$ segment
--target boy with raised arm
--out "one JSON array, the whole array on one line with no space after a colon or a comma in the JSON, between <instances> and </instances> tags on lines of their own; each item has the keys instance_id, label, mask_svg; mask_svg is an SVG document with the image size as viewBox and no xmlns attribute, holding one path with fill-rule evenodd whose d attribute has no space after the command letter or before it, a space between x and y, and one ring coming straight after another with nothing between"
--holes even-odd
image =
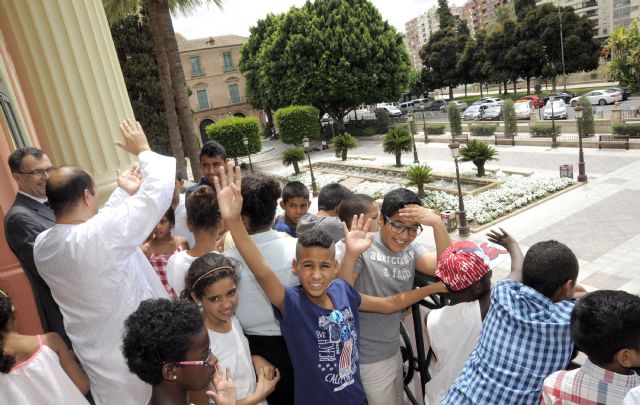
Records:
<instances>
[{"instance_id":1,"label":"boy with raised arm","mask_svg":"<svg viewBox=\"0 0 640 405\"><path fill-rule=\"evenodd\" d=\"M237 247L256 279L274 307L293 363L295 375L295 404L347 404L360 405L366 402L365 394L360 380L358 348L360 334L359 311L394 312L406 307L430 294L446 291L446 287L441 283L383 298L362 295L344 281L335 278L338 272L333 240L327 233L317 228L300 234L292 267L300 281L300 286L286 287L269 267L247 233L240 216L242 204L239 168L233 173L230 165L227 174L214 181L221 214L228 223ZM369 247L372 240L362 237L368 228L361 216L352 222L352 231L344 235L348 253L358 255Z\"/></svg>"}]
</instances>

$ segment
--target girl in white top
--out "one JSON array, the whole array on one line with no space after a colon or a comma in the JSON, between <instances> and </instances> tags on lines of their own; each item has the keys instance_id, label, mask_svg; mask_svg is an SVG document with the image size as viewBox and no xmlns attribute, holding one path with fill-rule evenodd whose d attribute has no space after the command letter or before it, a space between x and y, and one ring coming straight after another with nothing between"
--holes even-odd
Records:
<instances>
[{"instance_id":1,"label":"girl in white top","mask_svg":"<svg viewBox=\"0 0 640 405\"><path fill-rule=\"evenodd\" d=\"M60 336L56 333L49 333L35 336L21 335L16 330L16 319L14 309L8 296L4 291L0 290L0 404L44 404L49 403L64 404L89 404L83 395L89 393L89 379L75 359L73 353L68 350Z\"/></svg>"},{"instance_id":2,"label":"girl in white top","mask_svg":"<svg viewBox=\"0 0 640 405\"><path fill-rule=\"evenodd\" d=\"M185 280L187 287L184 291L186 296L202 307L204 322L209 334L211 350L223 367L230 369L235 386L239 405L266 405L266 398L274 389L280 378L279 370L259 356L251 356L248 342L235 315L238 300L236 262L219 254L206 254L195 260L190 267ZM198 404L206 404L206 397L202 395L198 397L190 396L191 400Z\"/></svg>"}]
</instances>

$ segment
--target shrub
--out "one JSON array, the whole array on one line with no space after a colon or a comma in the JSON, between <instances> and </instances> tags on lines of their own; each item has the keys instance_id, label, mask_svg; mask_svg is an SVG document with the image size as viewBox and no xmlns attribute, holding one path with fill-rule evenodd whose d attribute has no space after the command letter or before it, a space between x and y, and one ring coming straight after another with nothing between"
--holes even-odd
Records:
<instances>
[{"instance_id":1,"label":"shrub","mask_svg":"<svg viewBox=\"0 0 640 405\"><path fill-rule=\"evenodd\" d=\"M371 120L361 120L357 121L351 121L347 124L345 126L346 131L350 133L353 136L372 136L378 134L378 126L377 121Z\"/></svg>"},{"instance_id":2,"label":"shrub","mask_svg":"<svg viewBox=\"0 0 640 405\"><path fill-rule=\"evenodd\" d=\"M551 137L553 128L551 124L530 124L530 135L533 137ZM556 134L560 134L561 130L560 126L556 126Z\"/></svg>"},{"instance_id":3,"label":"shrub","mask_svg":"<svg viewBox=\"0 0 640 405\"><path fill-rule=\"evenodd\" d=\"M343 161L347 160L347 154L348 150L357 147L358 143L356 139L348 133L344 133L333 138L332 142L332 146L335 147L337 154L339 152Z\"/></svg>"},{"instance_id":4,"label":"shrub","mask_svg":"<svg viewBox=\"0 0 640 405\"><path fill-rule=\"evenodd\" d=\"M578 101L578 105L583 106L583 112L582 117L578 125L581 131L583 137L587 136L591 136L595 135L595 128L593 112L593 107L588 99L583 94Z\"/></svg>"},{"instance_id":5,"label":"shrub","mask_svg":"<svg viewBox=\"0 0 640 405\"><path fill-rule=\"evenodd\" d=\"M388 133L385 136L383 142L383 152L390 154L394 154L396 159L396 167L401 167L401 154L410 152L412 149L412 139L407 127L403 125L390 128Z\"/></svg>"},{"instance_id":6,"label":"shrub","mask_svg":"<svg viewBox=\"0 0 640 405\"><path fill-rule=\"evenodd\" d=\"M301 106L297 105L290 106L278 109L275 113L275 120L282 142L287 144L298 145L302 143L302 139L306 137L310 139L318 139L321 128L319 120L319 110L313 106L307 105Z\"/></svg>"},{"instance_id":7,"label":"shrub","mask_svg":"<svg viewBox=\"0 0 640 405\"><path fill-rule=\"evenodd\" d=\"M459 108L456 103L449 103L448 108L448 117L450 125L450 129L452 136L462 135L462 129L461 116Z\"/></svg>"},{"instance_id":8,"label":"shrub","mask_svg":"<svg viewBox=\"0 0 640 405\"><path fill-rule=\"evenodd\" d=\"M504 101L503 105L503 109L504 123L505 127L504 134L507 136L513 136L517 135L518 131L517 124L517 116L515 112L513 100L508 99Z\"/></svg>"},{"instance_id":9,"label":"shrub","mask_svg":"<svg viewBox=\"0 0 640 405\"><path fill-rule=\"evenodd\" d=\"M491 146L481 141L473 139L468 142L468 143L460 148L461 161L472 161L477 168L477 177L483 177L485 173L484 165L487 160L497 160L498 151Z\"/></svg>"},{"instance_id":10,"label":"shrub","mask_svg":"<svg viewBox=\"0 0 640 405\"><path fill-rule=\"evenodd\" d=\"M382 134L387 133L389 128L390 116L389 111L383 108L375 109L375 113L377 121L377 133Z\"/></svg>"},{"instance_id":11,"label":"shrub","mask_svg":"<svg viewBox=\"0 0 640 405\"><path fill-rule=\"evenodd\" d=\"M470 133L474 136L493 136L496 130L497 126L496 124L473 124L475 125L470 125Z\"/></svg>"},{"instance_id":12,"label":"shrub","mask_svg":"<svg viewBox=\"0 0 640 405\"><path fill-rule=\"evenodd\" d=\"M282 154L282 161L283 165L287 166L293 165L295 174L300 174L299 163L305 160L305 156L304 149L300 147L291 147L284 150Z\"/></svg>"},{"instance_id":13,"label":"shrub","mask_svg":"<svg viewBox=\"0 0 640 405\"><path fill-rule=\"evenodd\" d=\"M217 141L224 147L229 158L235 158L247 155L247 151L241 139L246 136L249 141L248 147L250 153L258 153L261 149L261 141L259 121L256 117L231 117L219 121L206 127L206 132L210 139Z\"/></svg>"},{"instance_id":14,"label":"shrub","mask_svg":"<svg viewBox=\"0 0 640 405\"><path fill-rule=\"evenodd\" d=\"M634 124L613 124L613 134L618 135L627 135L630 137L640 137L640 126L639 122Z\"/></svg>"},{"instance_id":15,"label":"shrub","mask_svg":"<svg viewBox=\"0 0 640 405\"><path fill-rule=\"evenodd\" d=\"M408 181L407 185L412 186L416 186L418 190L418 197L422 199L425 198L424 185L426 183L432 182L434 180L434 176L431 174L432 168L427 165L416 165L406 170L406 177Z\"/></svg>"},{"instance_id":16,"label":"shrub","mask_svg":"<svg viewBox=\"0 0 640 405\"><path fill-rule=\"evenodd\" d=\"M439 135L444 134L445 130L445 125L441 124L427 124L426 127L426 133L429 135Z\"/></svg>"}]
</instances>

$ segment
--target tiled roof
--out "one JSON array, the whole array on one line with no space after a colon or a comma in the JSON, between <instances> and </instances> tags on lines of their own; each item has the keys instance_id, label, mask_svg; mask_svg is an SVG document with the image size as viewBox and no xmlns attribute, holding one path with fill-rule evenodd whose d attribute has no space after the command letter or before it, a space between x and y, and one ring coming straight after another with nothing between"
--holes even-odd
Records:
<instances>
[{"instance_id":1,"label":"tiled roof","mask_svg":"<svg viewBox=\"0 0 640 405\"><path fill-rule=\"evenodd\" d=\"M175 34L179 51L184 52L203 49L209 49L213 48L237 45L242 45L247 42L248 38L246 37L235 35L227 35L189 40L177 33Z\"/></svg>"}]
</instances>

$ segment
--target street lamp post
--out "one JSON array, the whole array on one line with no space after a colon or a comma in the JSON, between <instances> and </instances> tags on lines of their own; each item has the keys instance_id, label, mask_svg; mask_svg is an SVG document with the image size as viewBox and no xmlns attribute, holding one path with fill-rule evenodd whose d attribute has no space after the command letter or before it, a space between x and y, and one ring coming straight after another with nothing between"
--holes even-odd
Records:
<instances>
[{"instance_id":1,"label":"street lamp post","mask_svg":"<svg viewBox=\"0 0 640 405\"><path fill-rule=\"evenodd\" d=\"M551 104L551 108L552 130L552 141L551 146L552 148L556 148L558 147L557 138L557 134L555 124L554 104L555 98L554 96L550 96L548 102L552 103Z\"/></svg>"},{"instance_id":2,"label":"street lamp post","mask_svg":"<svg viewBox=\"0 0 640 405\"><path fill-rule=\"evenodd\" d=\"M576 179L580 182L588 182L587 176L585 172L585 165L583 152L582 137L582 128L583 126L581 122L582 118L582 114L584 109L581 105L577 105L574 109L578 126L579 150L579 173Z\"/></svg>"},{"instance_id":3,"label":"street lamp post","mask_svg":"<svg viewBox=\"0 0 640 405\"><path fill-rule=\"evenodd\" d=\"M563 90L566 94L567 89L566 86L566 77L565 68L564 51L563 30L563 25L560 7L558 7L558 14L560 25L560 30L561 52L561 56L563 75Z\"/></svg>"},{"instance_id":4,"label":"street lamp post","mask_svg":"<svg viewBox=\"0 0 640 405\"><path fill-rule=\"evenodd\" d=\"M246 151L249 161L250 169L253 174L254 171L251 159L251 154L249 148L249 141L247 137L246 136L242 138L242 141L245 147Z\"/></svg>"},{"instance_id":5,"label":"street lamp post","mask_svg":"<svg viewBox=\"0 0 640 405\"><path fill-rule=\"evenodd\" d=\"M302 140L305 151L306 152L308 157L309 167L312 184L312 190L313 196L317 196L318 194L317 188L310 158L310 147L309 149L310 142L308 137L306 137Z\"/></svg>"},{"instance_id":6,"label":"street lamp post","mask_svg":"<svg viewBox=\"0 0 640 405\"><path fill-rule=\"evenodd\" d=\"M414 164L418 164L421 162L419 162L417 150L415 140L413 126L413 122L414 118L413 114L409 114L408 117L409 127L412 139L413 150L414 160Z\"/></svg>"},{"instance_id":7,"label":"street lamp post","mask_svg":"<svg viewBox=\"0 0 640 405\"><path fill-rule=\"evenodd\" d=\"M458 214L459 212L459 236L468 236L470 233L470 229L468 225L465 211L460 179L458 162L459 152L459 148L460 144L456 141L452 141L448 146L450 149L451 154L454 159L456 170L456 178L458 191L459 207Z\"/></svg>"}]
</instances>

